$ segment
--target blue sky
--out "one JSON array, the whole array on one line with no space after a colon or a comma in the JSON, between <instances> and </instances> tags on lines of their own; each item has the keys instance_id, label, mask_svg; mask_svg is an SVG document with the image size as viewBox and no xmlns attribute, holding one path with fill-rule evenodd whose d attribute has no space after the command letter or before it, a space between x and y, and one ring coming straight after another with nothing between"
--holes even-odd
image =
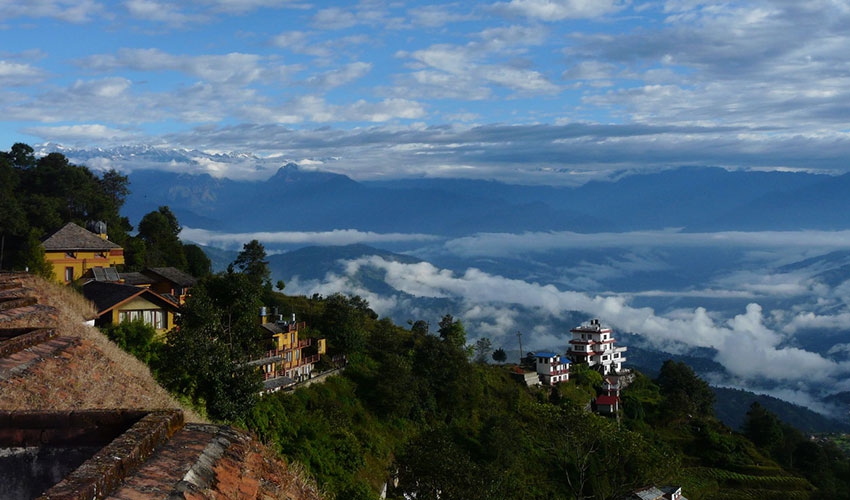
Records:
<instances>
[{"instance_id":1,"label":"blue sky","mask_svg":"<svg viewBox=\"0 0 850 500\"><path fill-rule=\"evenodd\" d=\"M16 141L87 149L145 145L219 153L250 153L272 160L257 170L263 175L284 159L365 179L405 176L455 176L566 183L614 170L692 165L718 165L733 168L809 169L839 172L848 168L850 99L850 2L839 0L707 1L689 0L520 0L444 3L367 0L359 3L256 0L198 0L194 1L0 0L0 134L7 149ZM229 159L211 167L219 175L246 176ZM112 160L85 158L103 167ZM112 165L125 170L134 166L120 162Z\"/></svg>"}]
</instances>

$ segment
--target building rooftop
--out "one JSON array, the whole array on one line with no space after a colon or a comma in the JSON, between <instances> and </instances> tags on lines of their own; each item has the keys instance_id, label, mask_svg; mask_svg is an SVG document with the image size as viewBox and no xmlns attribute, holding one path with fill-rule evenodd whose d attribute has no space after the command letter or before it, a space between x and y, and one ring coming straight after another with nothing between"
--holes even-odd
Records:
<instances>
[{"instance_id":1,"label":"building rooftop","mask_svg":"<svg viewBox=\"0 0 850 500\"><path fill-rule=\"evenodd\" d=\"M43 241L44 248L48 251L97 251L104 250L121 249L122 247L108 240L102 238L96 234L71 222L69 222Z\"/></svg>"},{"instance_id":2,"label":"building rooftop","mask_svg":"<svg viewBox=\"0 0 850 500\"><path fill-rule=\"evenodd\" d=\"M196 285L198 279L174 267L157 267L155 268L148 268L142 271L142 274L149 276L157 280L167 280L181 287L190 287Z\"/></svg>"}]
</instances>

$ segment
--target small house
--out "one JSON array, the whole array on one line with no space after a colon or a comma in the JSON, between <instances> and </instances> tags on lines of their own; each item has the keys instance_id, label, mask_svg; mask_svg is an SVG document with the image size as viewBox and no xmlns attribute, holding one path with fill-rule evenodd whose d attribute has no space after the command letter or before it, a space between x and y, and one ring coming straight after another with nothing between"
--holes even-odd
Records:
<instances>
[{"instance_id":1,"label":"small house","mask_svg":"<svg viewBox=\"0 0 850 500\"><path fill-rule=\"evenodd\" d=\"M96 326L103 327L140 319L156 330L159 334L163 334L175 326L175 316L178 312L180 305L148 288L116 283L91 281L82 286L83 295L94 303L97 309Z\"/></svg>"}]
</instances>

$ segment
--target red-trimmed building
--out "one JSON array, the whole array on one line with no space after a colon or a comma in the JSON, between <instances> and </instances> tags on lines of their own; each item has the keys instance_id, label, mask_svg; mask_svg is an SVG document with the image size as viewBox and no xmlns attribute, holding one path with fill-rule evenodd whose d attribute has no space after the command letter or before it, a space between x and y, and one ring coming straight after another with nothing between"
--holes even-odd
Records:
<instances>
[{"instance_id":1,"label":"red-trimmed building","mask_svg":"<svg viewBox=\"0 0 850 500\"><path fill-rule=\"evenodd\" d=\"M589 324L582 325L571 330L572 338L569 342L570 346L567 352L567 357L574 363L585 363L592 367L596 367L604 375L619 373L622 369L622 365L627 359L622 355L628 348L615 346L615 340L611 329L601 325L599 319L592 319Z\"/></svg>"},{"instance_id":2,"label":"red-trimmed building","mask_svg":"<svg viewBox=\"0 0 850 500\"><path fill-rule=\"evenodd\" d=\"M535 353L535 361L536 369L540 382L545 385L554 385L560 382L569 381L569 367L570 361L561 357L561 356L552 352L542 351Z\"/></svg>"}]
</instances>

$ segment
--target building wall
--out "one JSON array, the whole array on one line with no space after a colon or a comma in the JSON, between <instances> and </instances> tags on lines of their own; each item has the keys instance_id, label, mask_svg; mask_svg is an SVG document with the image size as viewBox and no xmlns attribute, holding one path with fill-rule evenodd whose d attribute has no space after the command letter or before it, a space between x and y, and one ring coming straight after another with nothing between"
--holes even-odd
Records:
<instances>
[{"instance_id":1,"label":"building wall","mask_svg":"<svg viewBox=\"0 0 850 500\"><path fill-rule=\"evenodd\" d=\"M110 313L110 324L119 324L121 321L122 312L125 313L132 311L158 311L164 315L165 321L165 328L156 328L158 333L164 333L171 329L175 326L174 316L173 312L149 301L141 297L137 297L132 300L114 309Z\"/></svg>"},{"instance_id":2,"label":"building wall","mask_svg":"<svg viewBox=\"0 0 850 500\"><path fill-rule=\"evenodd\" d=\"M58 251L45 251L45 260L53 266L54 276L57 282L67 284L79 278L89 270L96 267L112 267L124 264L123 248L101 251L76 251L72 252ZM66 279L66 269L70 269L72 273L71 280Z\"/></svg>"}]
</instances>

